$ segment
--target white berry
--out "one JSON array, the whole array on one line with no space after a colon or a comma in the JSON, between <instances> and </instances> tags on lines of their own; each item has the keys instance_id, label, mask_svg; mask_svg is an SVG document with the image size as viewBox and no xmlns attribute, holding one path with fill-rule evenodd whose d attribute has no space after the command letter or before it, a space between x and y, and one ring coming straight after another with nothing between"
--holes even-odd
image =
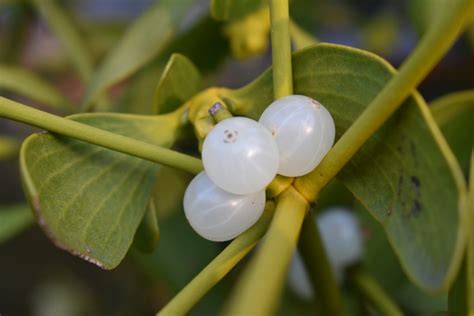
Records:
<instances>
[{"instance_id":1,"label":"white berry","mask_svg":"<svg viewBox=\"0 0 474 316\"><path fill-rule=\"evenodd\" d=\"M343 208L334 208L319 214L317 221L318 227L330 261L335 266L345 267L357 261L361 258L363 250L363 238L359 224L356 218L351 211Z\"/></svg>"},{"instance_id":2,"label":"white berry","mask_svg":"<svg viewBox=\"0 0 474 316\"><path fill-rule=\"evenodd\" d=\"M342 281L344 269L349 265L360 260L363 252L363 236L357 219L350 210L342 208L332 208L319 215L317 219L317 223L325 249L335 277L338 282ZM300 297L306 300L310 300L314 295L310 280L301 257L298 252L293 256L288 275L288 279L289 287Z\"/></svg>"},{"instance_id":3,"label":"white berry","mask_svg":"<svg viewBox=\"0 0 474 316\"><path fill-rule=\"evenodd\" d=\"M217 124L210 132L207 136L203 144L202 151L202 158L205 170L208 175L216 185L227 191L237 194L248 194L258 192L262 190L272 181L276 174L279 163L279 156L277 146L271 134L261 125L257 122L247 118L241 117L234 117L225 120Z\"/></svg>"},{"instance_id":4,"label":"white berry","mask_svg":"<svg viewBox=\"0 0 474 316\"><path fill-rule=\"evenodd\" d=\"M280 157L279 174L292 177L301 176L310 172L315 168L333 145L335 137L335 125L332 117L325 107L318 102L308 97L300 95L292 95L278 99L268 106L261 116L259 122L263 125L271 132L277 143Z\"/></svg>"},{"instance_id":5,"label":"white berry","mask_svg":"<svg viewBox=\"0 0 474 316\"><path fill-rule=\"evenodd\" d=\"M234 238L252 226L259 218L264 210L265 202L265 191L262 190L256 193L245 195L238 195L225 191L214 184L204 171L196 176L190 183L184 195L184 209L186 217L193 229L200 235L208 240L217 241L226 241Z\"/></svg>"}]
</instances>

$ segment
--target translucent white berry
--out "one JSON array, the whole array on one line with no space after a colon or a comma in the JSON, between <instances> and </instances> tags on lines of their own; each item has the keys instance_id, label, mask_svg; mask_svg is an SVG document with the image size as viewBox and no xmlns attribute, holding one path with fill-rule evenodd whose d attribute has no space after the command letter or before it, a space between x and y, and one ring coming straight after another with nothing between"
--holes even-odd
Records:
<instances>
[{"instance_id":1,"label":"translucent white berry","mask_svg":"<svg viewBox=\"0 0 474 316\"><path fill-rule=\"evenodd\" d=\"M300 95L293 95L278 99L268 106L261 116L259 122L267 128L272 134L277 142L280 158L278 173L285 176L301 176L310 172L315 168L333 145L335 137L335 125L331 115L326 108L316 101L308 97Z\"/></svg>"},{"instance_id":2,"label":"translucent white berry","mask_svg":"<svg viewBox=\"0 0 474 316\"><path fill-rule=\"evenodd\" d=\"M248 194L258 192L264 189L272 180L275 176L279 165L279 156L277 146L271 134L259 123L250 119L241 117L234 117L225 120L217 124L207 136L203 144L202 151L202 158L205 170L208 175L216 185L227 191L237 194Z\"/></svg>"},{"instance_id":3,"label":"translucent white berry","mask_svg":"<svg viewBox=\"0 0 474 316\"><path fill-rule=\"evenodd\" d=\"M264 190L254 193L246 195L238 195L225 191L214 184L204 171L196 176L190 183L184 195L184 209L186 217L193 229L200 235L208 240L217 241L226 241L234 238L249 228L256 222L263 212L265 204L265 194Z\"/></svg>"},{"instance_id":4,"label":"translucent white berry","mask_svg":"<svg viewBox=\"0 0 474 316\"><path fill-rule=\"evenodd\" d=\"M343 271L347 266L360 260L362 256L363 248L363 236L357 219L350 210L342 208L332 208L319 215L317 219L317 223L323 243L333 270L336 279L339 283L343 277ZM294 254L288 274L288 283L293 292L303 299L308 300L312 299L314 295L310 280L299 252Z\"/></svg>"},{"instance_id":5,"label":"translucent white berry","mask_svg":"<svg viewBox=\"0 0 474 316\"><path fill-rule=\"evenodd\" d=\"M342 208L334 208L322 213L318 217L317 222L329 259L334 266L346 267L348 265L358 261L361 258L363 250L363 238L359 224L352 211Z\"/></svg>"}]
</instances>

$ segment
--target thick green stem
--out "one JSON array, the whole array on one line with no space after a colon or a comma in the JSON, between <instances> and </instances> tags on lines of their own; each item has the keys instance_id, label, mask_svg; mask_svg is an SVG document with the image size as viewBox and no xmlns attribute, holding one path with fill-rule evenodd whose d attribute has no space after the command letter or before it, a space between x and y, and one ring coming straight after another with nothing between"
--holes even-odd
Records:
<instances>
[{"instance_id":1,"label":"thick green stem","mask_svg":"<svg viewBox=\"0 0 474 316\"><path fill-rule=\"evenodd\" d=\"M357 267L350 271L349 275L351 282L361 295L367 300L372 303L374 307L381 315L394 316L400 316L404 314L401 311L391 299L385 292L377 282L377 281L363 271L361 268Z\"/></svg>"},{"instance_id":2,"label":"thick green stem","mask_svg":"<svg viewBox=\"0 0 474 316\"><path fill-rule=\"evenodd\" d=\"M283 290L286 283L287 271L290 262L297 245L297 241L302 223L307 210L308 205L304 199L291 187L280 195L278 201L273 220L262 244L259 250L242 276L227 307L226 314L233 315L269 315L274 314L278 305Z\"/></svg>"},{"instance_id":3,"label":"thick green stem","mask_svg":"<svg viewBox=\"0 0 474 316\"><path fill-rule=\"evenodd\" d=\"M318 231L313 216L309 215L304 221L299 242L299 249L311 280L316 294L322 304L321 309L324 315L334 315L332 316L344 315L342 300L338 285L333 272Z\"/></svg>"},{"instance_id":4,"label":"thick green stem","mask_svg":"<svg viewBox=\"0 0 474 316\"><path fill-rule=\"evenodd\" d=\"M274 98L277 99L281 97L293 94L292 68L291 61L291 43L289 25L289 15L288 0L270 0L271 31L272 53L273 75L273 84Z\"/></svg>"},{"instance_id":5,"label":"thick green stem","mask_svg":"<svg viewBox=\"0 0 474 316\"><path fill-rule=\"evenodd\" d=\"M203 169L201 161L198 159L169 149L151 145L131 138L109 132L87 125L38 110L21 104L2 97L0 97L0 116L44 129L49 131L97 145L154 162L159 163L195 174L199 173Z\"/></svg>"},{"instance_id":6,"label":"thick green stem","mask_svg":"<svg viewBox=\"0 0 474 316\"><path fill-rule=\"evenodd\" d=\"M313 172L295 181L295 188L310 201L314 201L317 193L323 187L336 175L361 147L394 112L439 61L452 45L462 30L466 19L474 9L474 0L458 0L449 5L441 18L433 25L412 54L408 58L401 67L398 74L389 82L359 117L342 136Z\"/></svg>"},{"instance_id":7,"label":"thick green stem","mask_svg":"<svg viewBox=\"0 0 474 316\"><path fill-rule=\"evenodd\" d=\"M157 314L161 316L170 315L182 315L187 314L196 303L214 286L248 253L253 249L257 242L264 234L268 226L273 215L275 206L273 202L267 202L266 209L264 213L257 223L251 228L238 237L210 263L182 290Z\"/></svg>"}]
</instances>

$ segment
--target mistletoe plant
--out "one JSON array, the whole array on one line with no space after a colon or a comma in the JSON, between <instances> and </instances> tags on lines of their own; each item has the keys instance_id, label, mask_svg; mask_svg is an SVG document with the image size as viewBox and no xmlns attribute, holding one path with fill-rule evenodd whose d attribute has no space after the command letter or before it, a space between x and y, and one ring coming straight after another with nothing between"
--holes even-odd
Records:
<instances>
[{"instance_id":1,"label":"mistletoe plant","mask_svg":"<svg viewBox=\"0 0 474 316\"><path fill-rule=\"evenodd\" d=\"M132 248L159 252L159 202L154 193L170 192L171 205L182 204L184 188L192 175L200 174L189 185L183 204L190 223L199 234L214 241L234 239L158 313L162 315L184 315L259 243L223 310L232 315L265 315L277 313L291 261L298 247L322 315L346 315L347 306L334 265L338 252L347 267L346 275L359 297L384 315L401 315L401 309L371 274L371 264L362 259L350 242L359 238L356 227L348 240L337 235L346 228L324 229L332 225L332 218L315 224L312 207L331 190L330 180L337 178L363 206L360 217L381 227L374 240L384 248L391 247L409 280L429 293L449 291L449 311L456 315L474 315L474 243L471 231L474 226L473 190L468 193L465 177L471 151L450 126L454 123L473 125L466 113L473 110L474 95L471 91L450 95L428 106L416 89L472 20L474 4L473 0L457 0L440 4L420 42L398 70L373 53L341 45L319 43L290 19L288 0L253 1L211 0L211 13L216 20L228 21L225 30L235 55L243 58L266 50L266 35L271 31L272 67L243 88L210 87L203 90L200 72L183 54L173 54L165 66L152 100L141 100L148 114L116 113L120 107L125 113L131 104L115 105L107 91L112 86L142 69L160 52L189 42L193 32L179 43L171 41L192 1L162 0L145 12L132 26L96 70L91 55L72 22L53 1L32 1L62 45L87 89L79 109L34 74L14 66L0 66L0 85L72 116L60 117L0 96L0 116L48 131L31 135L22 143L19 157L23 187L38 224L55 245L104 269L115 269ZM23 211L11 209L0 229L6 235L29 222ZM175 149L194 138L196 153L202 150L203 160ZM373 264L384 264L386 249L378 253L370 244L365 251ZM334 227L356 224L351 218L335 216ZM17 145L1 138L5 152L14 153ZM455 157L441 130L454 142ZM297 51L292 53L291 38Z\"/></svg>"}]
</instances>

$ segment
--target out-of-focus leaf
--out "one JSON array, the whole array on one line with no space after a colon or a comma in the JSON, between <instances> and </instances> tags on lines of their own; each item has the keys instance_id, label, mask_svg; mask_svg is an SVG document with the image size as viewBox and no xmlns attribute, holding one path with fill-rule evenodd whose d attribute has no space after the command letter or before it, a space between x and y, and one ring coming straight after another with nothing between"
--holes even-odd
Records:
<instances>
[{"instance_id":1,"label":"out-of-focus leaf","mask_svg":"<svg viewBox=\"0 0 474 316\"><path fill-rule=\"evenodd\" d=\"M435 123L427 106L419 94L415 91L404 104L360 150L337 176L365 206L369 211L384 227L388 237L406 273L417 285L432 291L448 288L453 280L458 266L462 258L464 230L461 224L466 216L465 203L466 188L461 170ZM331 113L335 121L337 137L340 137L394 75L395 71L386 61L376 55L360 50L333 44L319 44L294 54L293 64L294 93L309 96L321 102ZM223 92L221 96L235 113L257 118L273 98L271 69L242 89Z\"/></svg>"},{"instance_id":2,"label":"out-of-focus leaf","mask_svg":"<svg viewBox=\"0 0 474 316\"><path fill-rule=\"evenodd\" d=\"M69 138L48 133L31 135L23 144L20 158L22 179L26 193L38 219L39 225L57 246L66 250L105 269L111 269L117 266L126 254L144 214L152 191L159 165L135 157ZM169 147L174 143L180 118L171 115L159 116L147 116L107 113L73 115L70 119L112 132L164 147Z\"/></svg>"},{"instance_id":3,"label":"out-of-focus leaf","mask_svg":"<svg viewBox=\"0 0 474 316\"><path fill-rule=\"evenodd\" d=\"M125 92L113 106L113 111L126 113L143 114L147 114L149 115L156 114L153 110L154 91L156 87L159 78L163 70L164 66L159 64L146 67L137 73L131 81Z\"/></svg>"},{"instance_id":4,"label":"out-of-focus leaf","mask_svg":"<svg viewBox=\"0 0 474 316\"><path fill-rule=\"evenodd\" d=\"M474 90L468 90L450 94L442 97L434 101L430 104L433 115L440 127L448 142L456 156L465 174L467 175L469 167L471 151L474 146Z\"/></svg>"},{"instance_id":5,"label":"out-of-focus leaf","mask_svg":"<svg viewBox=\"0 0 474 316\"><path fill-rule=\"evenodd\" d=\"M152 198L154 201L158 217L161 219L165 218L171 215L174 211L181 210L185 191L192 178L191 174L172 168L163 166L158 172L157 179L153 192Z\"/></svg>"},{"instance_id":6,"label":"out-of-focus leaf","mask_svg":"<svg viewBox=\"0 0 474 316\"><path fill-rule=\"evenodd\" d=\"M14 139L9 137L4 136L0 136L0 160L5 160L10 159L16 156L20 147L20 143Z\"/></svg>"},{"instance_id":7,"label":"out-of-focus leaf","mask_svg":"<svg viewBox=\"0 0 474 316\"><path fill-rule=\"evenodd\" d=\"M144 114L156 114L153 109L153 101L156 95L155 90L162 72L171 56L175 53L187 56L187 58L196 62L196 68L205 73L215 70L228 54L228 44L221 32L221 23L206 17L199 21L190 29L177 37L165 50L158 58L143 69L135 76L117 105L114 106L114 111L121 112ZM209 50L209 47L218 47L218 49Z\"/></svg>"},{"instance_id":8,"label":"out-of-focus leaf","mask_svg":"<svg viewBox=\"0 0 474 316\"><path fill-rule=\"evenodd\" d=\"M266 4L266 0L211 0L211 13L214 18L218 20L231 20L235 19L240 18L258 9Z\"/></svg>"},{"instance_id":9,"label":"out-of-focus leaf","mask_svg":"<svg viewBox=\"0 0 474 316\"><path fill-rule=\"evenodd\" d=\"M32 212L28 205L24 204L17 205L7 206L0 207L0 243L4 242L18 234L31 225L34 221L34 217Z\"/></svg>"},{"instance_id":10,"label":"out-of-focus leaf","mask_svg":"<svg viewBox=\"0 0 474 316\"><path fill-rule=\"evenodd\" d=\"M292 40L296 50L300 50L305 48L309 46L315 45L319 42L318 41L313 35L304 30L297 24L292 20L290 20L290 32Z\"/></svg>"},{"instance_id":11,"label":"out-of-focus leaf","mask_svg":"<svg viewBox=\"0 0 474 316\"><path fill-rule=\"evenodd\" d=\"M34 73L24 69L15 66L5 65L0 65L0 89L12 92L32 99L52 108L58 109L63 111L70 112L74 110L70 103L57 89Z\"/></svg>"},{"instance_id":12,"label":"out-of-focus leaf","mask_svg":"<svg viewBox=\"0 0 474 316\"><path fill-rule=\"evenodd\" d=\"M450 1L446 0L412 0L408 2L410 15L414 23L417 30L422 34L426 31L430 24L436 20L439 13L443 11L443 8L450 4Z\"/></svg>"},{"instance_id":13,"label":"out-of-focus leaf","mask_svg":"<svg viewBox=\"0 0 474 316\"><path fill-rule=\"evenodd\" d=\"M63 47L71 59L83 82L87 82L93 74L93 62L90 53L87 49L86 46L73 21L57 4L55 0L31 0L34 5L44 18L49 27L54 33L57 36Z\"/></svg>"},{"instance_id":14,"label":"out-of-focus leaf","mask_svg":"<svg viewBox=\"0 0 474 316\"><path fill-rule=\"evenodd\" d=\"M99 95L112 85L125 78L130 75L157 55L168 43L177 30L179 22L187 12L193 2L192 0L165 0L159 2L148 9L134 23L126 32L121 40L117 45L105 58L104 62L100 65L89 86L84 101L85 108Z\"/></svg>"},{"instance_id":15,"label":"out-of-focus leaf","mask_svg":"<svg viewBox=\"0 0 474 316\"><path fill-rule=\"evenodd\" d=\"M161 280L174 292L181 290L187 283L219 253L220 249L217 243L210 242L198 236L192 229L185 217L181 206L173 215L165 218L160 218L160 224L161 236L160 247L152 255L136 254L135 257L150 275Z\"/></svg>"},{"instance_id":16,"label":"out-of-focus leaf","mask_svg":"<svg viewBox=\"0 0 474 316\"><path fill-rule=\"evenodd\" d=\"M156 89L153 107L153 113L167 113L173 111L198 92L199 92L202 86L202 82L200 74L198 70L189 59L182 55L178 54L173 54L167 64Z\"/></svg>"},{"instance_id":17,"label":"out-of-focus leaf","mask_svg":"<svg viewBox=\"0 0 474 316\"><path fill-rule=\"evenodd\" d=\"M239 59L244 59L263 54L268 49L270 38L270 16L268 8L262 8L241 18L228 23L224 30L226 35L229 39L231 48L232 55Z\"/></svg>"},{"instance_id":18,"label":"out-of-focus leaf","mask_svg":"<svg viewBox=\"0 0 474 316\"><path fill-rule=\"evenodd\" d=\"M149 203L147 210L140 224L134 237L133 245L137 247L140 251L145 252L152 252L158 246L160 238L160 234L157 215L154 200L152 199Z\"/></svg>"}]
</instances>

